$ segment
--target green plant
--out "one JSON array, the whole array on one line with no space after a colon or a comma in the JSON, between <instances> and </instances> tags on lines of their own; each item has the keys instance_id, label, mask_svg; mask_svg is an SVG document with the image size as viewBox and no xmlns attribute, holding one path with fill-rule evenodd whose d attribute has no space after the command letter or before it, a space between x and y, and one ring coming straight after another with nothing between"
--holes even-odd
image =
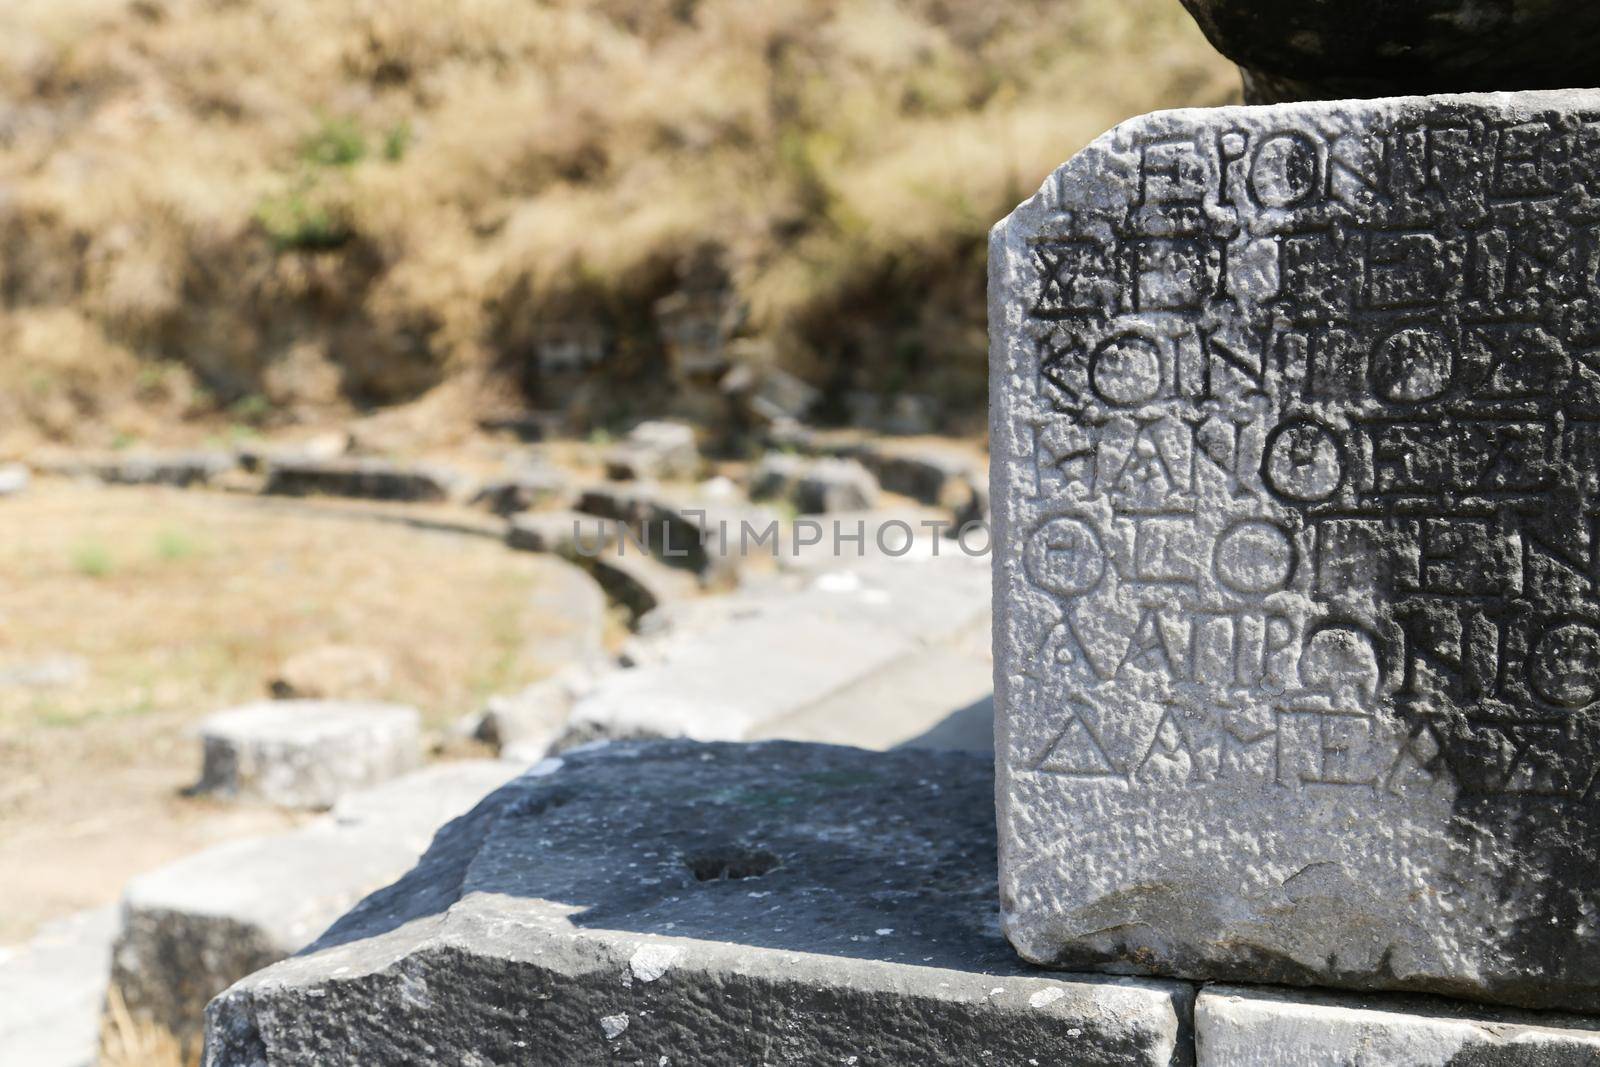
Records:
<instances>
[{"instance_id":1,"label":"green plant","mask_svg":"<svg viewBox=\"0 0 1600 1067\"><path fill-rule=\"evenodd\" d=\"M71 565L76 572L84 576L98 579L110 576L116 568L115 561L108 547L98 540L85 540L75 545L71 552Z\"/></svg>"},{"instance_id":2,"label":"green plant","mask_svg":"<svg viewBox=\"0 0 1600 1067\"><path fill-rule=\"evenodd\" d=\"M385 132L382 144L382 157L389 162L398 162L404 158L412 139L412 128L409 120L402 119Z\"/></svg>"},{"instance_id":3,"label":"green plant","mask_svg":"<svg viewBox=\"0 0 1600 1067\"><path fill-rule=\"evenodd\" d=\"M197 555L200 550L200 544L190 535L181 529L170 527L160 531L157 536L155 548L157 556L162 560L168 562L178 562Z\"/></svg>"},{"instance_id":4,"label":"green plant","mask_svg":"<svg viewBox=\"0 0 1600 1067\"><path fill-rule=\"evenodd\" d=\"M265 396L252 393L238 399L229 408L230 414L238 421L236 425L252 426L262 423L272 411L272 404Z\"/></svg>"},{"instance_id":5,"label":"green plant","mask_svg":"<svg viewBox=\"0 0 1600 1067\"><path fill-rule=\"evenodd\" d=\"M255 213L255 220L279 250L312 251L336 249L348 243L355 233L349 224L323 200L317 196L317 185L314 178L300 180L284 194L266 197L258 206Z\"/></svg>"},{"instance_id":6,"label":"green plant","mask_svg":"<svg viewBox=\"0 0 1600 1067\"><path fill-rule=\"evenodd\" d=\"M367 154L366 137L354 119L347 117L324 117L319 127L302 141L300 149L301 159L308 164L327 167L348 167L360 162Z\"/></svg>"}]
</instances>

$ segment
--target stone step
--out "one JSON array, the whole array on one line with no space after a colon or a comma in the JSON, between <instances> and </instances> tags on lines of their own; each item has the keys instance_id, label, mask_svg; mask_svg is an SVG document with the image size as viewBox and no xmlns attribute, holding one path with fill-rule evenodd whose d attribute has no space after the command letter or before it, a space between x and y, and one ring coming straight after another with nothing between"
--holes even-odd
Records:
<instances>
[{"instance_id":1,"label":"stone step","mask_svg":"<svg viewBox=\"0 0 1600 1067\"><path fill-rule=\"evenodd\" d=\"M406 465L378 458L333 459L287 459L270 463L263 492L271 495L310 496L320 495L407 502L440 502L464 496L469 487L465 478L456 471L437 465Z\"/></svg>"},{"instance_id":2,"label":"stone step","mask_svg":"<svg viewBox=\"0 0 1600 1067\"><path fill-rule=\"evenodd\" d=\"M407 877L363 902L307 951L236 984L208 1008L207 1067L330 1067L418 1059L436 1063L855 1064L1187 1064L1191 988L1181 983L1048 973L1020 962L996 924L992 759L951 752L870 753L840 747L786 743L704 745L679 741L617 744L571 754L551 774L519 778L444 833Z\"/></svg>"},{"instance_id":3,"label":"stone step","mask_svg":"<svg viewBox=\"0 0 1600 1067\"><path fill-rule=\"evenodd\" d=\"M46 925L29 943L10 949L0 949L0 1064L22 1067L91 1067L98 1055L101 1013L106 994L111 947L119 923L115 906L90 910Z\"/></svg>"},{"instance_id":4,"label":"stone step","mask_svg":"<svg viewBox=\"0 0 1600 1067\"><path fill-rule=\"evenodd\" d=\"M289 834L229 842L131 880L123 895L121 923L112 960L111 979L133 1018L156 1025L187 1041L197 1036L205 1002L237 979L300 950L361 897L401 876L426 849L436 829L515 775L520 768L507 762L482 760L440 764L343 799L331 815Z\"/></svg>"},{"instance_id":5,"label":"stone step","mask_svg":"<svg viewBox=\"0 0 1600 1067\"><path fill-rule=\"evenodd\" d=\"M1467 1064L1543 1067L1600 1063L1600 1019L1497 1011L1491 1008L1418 998L1327 996L1306 991L1211 985L1201 991L1194 1009L1198 1067L1337 1067L1348 1064L1404 1064L1408 1067L1457 1067Z\"/></svg>"},{"instance_id":6,"label":"stone step","mask_svg":"<svg viewBox=\"0 0 1600 1067\"><path fill-rule=\"evenodd\" d=\"M739 740L771 735L787 720L809 739L880 746L913 737L986 692L987 666L967 660L965 676L947 695L923 693L898 703L852 705L830 700L926 654L938 656L962 635L987 629L989 575L985 559L946 554L939 557L868 560L854 570L822 573L796 591L768 590L736 595L713 605L723 618L702 628L691 626L658 642L659 654L637 667L605 676L571 709L570 732L578 741L606 737L685 736L705 740Z\"/></svg>"}]
</instances>

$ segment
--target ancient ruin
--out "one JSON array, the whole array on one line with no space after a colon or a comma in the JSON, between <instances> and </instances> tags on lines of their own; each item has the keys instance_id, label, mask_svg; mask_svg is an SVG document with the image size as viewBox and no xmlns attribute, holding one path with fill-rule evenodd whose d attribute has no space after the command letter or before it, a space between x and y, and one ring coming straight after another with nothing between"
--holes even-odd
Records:
<instances>
[{"instance_id":1,"label":"ancient ruin","mask_svg":"<svg viewBox=\"0 0 1600 1067\"><path fill-rule=\"evenodd\" d=\"M1054 965L1202 978L1430 991L1540 1007L1600 1008L1600 940L1594 932L1594 886L1600 874L1600 607L1595 494L1600 493L1600 218L1591 192L1600 178L1600 93L1569 92L1421 98L1159 113L1126 122L1065 165L992 233L990 269L1002 899L1009 936L1027 958Z\"/></svg>"}]
</instances>

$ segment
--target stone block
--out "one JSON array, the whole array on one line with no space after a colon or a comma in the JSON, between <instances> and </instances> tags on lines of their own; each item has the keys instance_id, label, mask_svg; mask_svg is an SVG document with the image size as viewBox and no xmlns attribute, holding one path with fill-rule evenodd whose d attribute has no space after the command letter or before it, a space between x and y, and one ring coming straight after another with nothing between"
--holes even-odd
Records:
<instances>
[{"instance_id":1,"label":"stone block","mask_svg":"<svg viewBox=\"0 0 1600 1067\"><path fill-rule=\"evenodd\" d=\"M763 459L751 473L750 493L753 500L778 499L788 502L801 514L811 514L868 510L877 507L879 487L876 478L856 460L824 458L814 459L774 452Z\"/></svg>"},{"instance_id":2,"label":"stone block","mask_svg":"<svg viewBox=\"0 0 1600 1067\"><path fill-rule=\"evenodd\" d=\"M989 572L986 559L946 556L865 561L858 569L819 574L798 589L760 588L726 598L712 624L673 638L649 664L604 676L571 710L570 730L577 741L606 737L684 736L707 740L744 740L784 722L803 723L806 738L849 743L884 744L915 735L961 705L953 691L947 704L914 699L908 690L905 705L846 707L834 704L836 715L821 718L807 713L840 694L980 626L988 619Z\"/></svg>"},{"instance_id":3,"label":"stone block","mask_svg":"<svg viewBox=\"0 0 1600 1067\"><path fill-rule=\"evenodd\" d=\"M94 457L73 457L58 461L47 461L41 464L41 470L69 477L95 479L107 484L124 485L154 485L187 488L204 485L234 468L237 460L232 453L213 450L188 452L142 452Z\"/></svg>"},{"instance_id":4,"label":"stone block","mask_svg":"<svg viewBox=\"0 0 1600 1067\"><path fill-rule=\"evenodd\" d=\"M1194 1009L1198 1067L1343 1067L1355 1064L1403 1064L1407 1067L1460 1067L1471 1064L1493 1067L1567 1067L1600 1062L1600 1020L1506 1012L1417 998L1338 998L1259 988L1214 986L1202 988Z\"/></svg>"},{"instance_id":5,"label":"stone block","mask_svg":"<svg viewBox=\"0 0 1600 1067\"><path fill-rule=\"evenodd\" d=\"M874 473L884 490L902 495L927 505L957 510L970 506L975 484L974 472L978 465L975 458L943 446L872 442L862 446L857 453L859 460Z\"/></svg>"},{"instance_id":6,"label":"stone block","mask_svg":"<svg viewBox=\"0 0 1600 1067\"><path fill-rule=\"evenodd\" d=\"M270 462L263 492L271 495L310 496L320 495L402 502L443 502L458 496L467 486L460 473L438 465L406 465L378 458L327 459L291 458Z\"/></svg>"},{"instance_id":7,"label":"stone block","mask_svg":"<svg viewBox=\"0 0 1600 1067\"><path fill-rule=\"evenodd\" d=\"M628 433L624 441L607 452L605 462L607 477L624 480L684 479L693 477L699 470L700 457L693 428L686 424L661 420L642 422Z\"/></svg>"},{"instance_id":8,"label":"stone block","mask_svg":"<svg viewBox=\"0 0 1600 1067\"><path fill-rule=\"evenodd\" d=\"M1193 992L1179 983L1054 974L1030 968L1012 953L996 929L991 761L963 753L888 753L782 743L744 745L618 744L567 756L517 780L447 829L411 874L365 901L302 954L236 984L208 1007L208 1067L371 1064L423 1059L448 1063L846 1064L850 1063L1167 1064L1192 1062L1186 1022Z\"/></svg>"},{"instance_id":9,"label":"stone block","mask_svg":"<svg viewBox=\"0 0 1600 1067\"><path fill-rule=\"evenodd\" d=\"M388 704L313 700L286 700L260 702L220 712L206 718L199 727L203 748L203 769L195 791L295 808L326 809L347 792L382 782L414 767L420 759L420 719L414 708Z\"/></svg>"},{"instance_id":10,"label":"stone block","mask_svg":"<svg viewBox=\"0 0 1600 1067\"><path fill-rule=\"evenodd\" d=\"M566 558L595 553L614 542L617 532L616 523L594 516L571 511L560 510L545 512L527 512L512 516L507 529L507 544L513 549L554 554Z\"/></svg>"},{"instance_id":11,"label":"stone block","mask_svg":"<svg viewBox=\"0 0 1600 1067\"><path fill-rule=\"evenodd\" d=\"M92 1067L98 1060L101 1012L105 1001L112 943L117 927L117 910L112 906L77 914L48 924L28 943L13 949L0 948L0 1063L22 1067Z\"/></svg>"},{"instance_id":12,"label":"stone block","mask_svg":"<svg viewBox=\"0 0 1600 1067\"><path fill-rule=\"evenodd\" d=\"M482 485L472 500L474 504L488 508L496 514L506 516L538 508L569 506L573 495L570 476L555 467L525 467L504 477L494 479Z\"/></svg>"},{"instance_id":13,"label":"stone block","mask_svg":"<svg viewBox=\"0 0 1600 1067\"><path fill-rule=\"evenodd\" d=\"M1600 142L1590 124L1600 93L1580 92L1399 99L1164 112L1127 122L1067 163L992 233L989 259L1003 899L1009 936L1028 959L1064 966L1221 979L1423 991L1545 1008L1600 1009L1600 928L1592 920L1600 862L1600 555L1600 383L1585 362L1600 325L1600 283L1578 254L1592 231L1585 189L1600 176Z\"/></svg>"},{"instance_id":14,"label":"stone block","mask_svg":"<svg viewBox=\"0 0 1600 1067\"><path fill-rule=\"evenodd\" d=\"M333 814L291 834L229 842L136 878L124 890L121 925L112 958L111 979L133 1019L155 1024L188 1041L198 1036L205 1002L235 981L303 948L363 896L403 875L427 847L435 831L504 783L517 769L499 761L478 760L435 766L342 800Z\"/></svg>"}]
</instances>

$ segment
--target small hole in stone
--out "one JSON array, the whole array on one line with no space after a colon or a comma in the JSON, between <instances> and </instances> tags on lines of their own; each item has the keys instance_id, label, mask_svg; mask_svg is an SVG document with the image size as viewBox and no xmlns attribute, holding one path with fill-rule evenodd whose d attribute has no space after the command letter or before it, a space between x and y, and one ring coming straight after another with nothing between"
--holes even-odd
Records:
<instances>
[{"instance_id":1,"label":"small hole in stone","mask_svg":"<svg viewBox=\"0 0 1600 1067\"><path fill-rule=\"evenodd\" d=\"M686 863L696 879L702 882L741 879L761 876L776 868L780 862L777 856L765 850L731 846L725 848L698 853L687 858Z\"/></svg>"}]
</instances>

